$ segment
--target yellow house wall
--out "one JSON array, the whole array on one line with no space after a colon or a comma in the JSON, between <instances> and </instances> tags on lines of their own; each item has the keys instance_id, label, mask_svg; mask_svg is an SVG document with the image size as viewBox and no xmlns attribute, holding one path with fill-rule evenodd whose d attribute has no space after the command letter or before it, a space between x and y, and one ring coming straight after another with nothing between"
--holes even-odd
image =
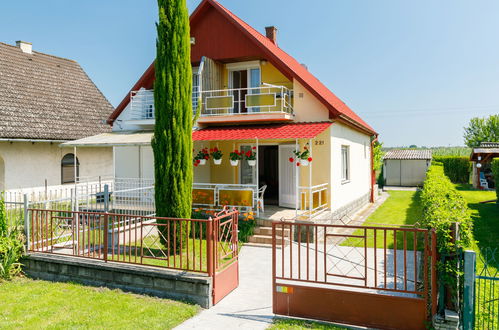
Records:
<instances>
[{"instance_id":1,"label":"yellow house wall","mask_svg":"<svg viewBox=\"0 0 499 330\"><path fill-rule=\"evenodd\" d=\"M211 158L205 166L199 166L194 168L194 182L199 183L214 183L239 184L239 166L235 167L230 165L229 156L230 152L235 149L240 149L242 145L248 145L255 146L256 140L248 140L246 141L195 142L195 149L194 153L205 147L211 148L218 147L223 153L222 165L214 165ZM331 167L331 146L330 129L327 129L312 140L312 164L306 167L302 166L299 171L299 182L300 186L308 187L310 185L317 185L325 183L330 183ZM259 145L268 145L291 144L296 143L293 138L288 140L259 140ZM308 139L299 139L300 150L302 150L309 141ZM330 203L331 194L329 191L328 198ZM312 169L312 177L310 177L310 169ZM293 158L293 153L288 156Z\"/></svg>"},{"instance_id":2,"label":"yellow house wall","mask_svg":"<svg viewBox=\"0 0 499 330\"><path fill-rule=\"evenodd\" d=\"M301 84L297 81L295 79L293 84L294 94L294 102L293 106L295 117L295 121L302 122L326 121L329 120L329 110L313 95Z\"/></svg>"},{"instance_id":3,"label":"yellow house wall","mask_svg":"<svg viewBox=\"0 0 499 330\"><path fill-rule=\"evenodd\" d=\"M261 79L262 83L275 84L275 85L284 86L290 89L294 88L293 87L293 83L287 78L276 68L269 61L264 64L260 64L261 75ZM223 73L223 82L224 88L229 88L229 69L224 66Z\"/></svg>"}]
</instances>

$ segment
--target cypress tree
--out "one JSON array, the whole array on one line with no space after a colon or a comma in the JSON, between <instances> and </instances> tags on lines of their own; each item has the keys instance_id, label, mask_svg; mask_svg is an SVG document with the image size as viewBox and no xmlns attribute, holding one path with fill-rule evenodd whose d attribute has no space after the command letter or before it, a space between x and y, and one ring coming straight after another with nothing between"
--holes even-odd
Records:
<instances>
[{"instance_id":1,"label":"cypress tree","mask_svg":"<svg viewBox=\"0 0 499 330\"><path fill-rule=\"evenodd\" d=\"M159 21L157 25L157 54L155 68L154 98L155 102L155 128L152 143L155 165L155 193L156 213L158 217L191 218L191 212L193 171L192 152L192 72L190 60L190 31L188 11L185 0L158 0L159 14ZM173 232L173 223L171 223L170 238L167 238L167 232L163 230L163 236L168 239L169 243L162 239L162 243L173 247L173 235L176 235L177 248L180 243L179 235L180 227L177 221L177 233ZM186 237L187 225L183 231L184 240Z\"/></svg>"}]
</instances>

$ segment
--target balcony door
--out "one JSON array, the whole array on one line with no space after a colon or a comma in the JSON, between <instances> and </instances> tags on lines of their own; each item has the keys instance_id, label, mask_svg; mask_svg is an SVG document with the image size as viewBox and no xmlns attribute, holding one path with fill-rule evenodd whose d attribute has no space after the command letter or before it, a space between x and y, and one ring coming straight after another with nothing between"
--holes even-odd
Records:
<instances>
[{"instance_id":1,"label":"balcony door","mask_svg":"<svg viewBox=\"0 0 499 330\"><path fill-rule=\"evenodd\" d=\"M234 97L234 105L233 112L236 113L259 112L259 108L255 108L247 109L245 102L246 94L258 94L260 90L250 88L259 88L261 84L261 75L259 66L254 68L236 69L229 71L229 85L230 89L233 89L232 94Z\"/></svg>"}]
</instances>

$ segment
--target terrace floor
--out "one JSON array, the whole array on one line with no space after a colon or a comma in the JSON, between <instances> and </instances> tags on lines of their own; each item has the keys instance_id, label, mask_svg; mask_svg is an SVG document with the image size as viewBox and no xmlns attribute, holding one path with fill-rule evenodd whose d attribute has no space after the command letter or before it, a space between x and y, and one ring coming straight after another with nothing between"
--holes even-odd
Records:
<instances>
[{"instance_id":1,"label":"terrace floor","mask_svg":"<svg viewBox=\"0 0 499 330\"><path fill-rule=\"evenodd\" d=\"M295 209L287 208L280 207L276 205L265 205L265 210L264 212L260 212L259 218L265 220L273 220L290 219L295 218L296 214L296 213Z\"/></svg>"}]
</instances>

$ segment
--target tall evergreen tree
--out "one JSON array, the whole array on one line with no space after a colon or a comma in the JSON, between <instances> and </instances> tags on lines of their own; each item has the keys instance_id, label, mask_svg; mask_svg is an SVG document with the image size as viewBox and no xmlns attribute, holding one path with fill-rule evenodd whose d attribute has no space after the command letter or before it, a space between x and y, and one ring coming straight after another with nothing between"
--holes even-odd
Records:
<instances>
[{"instance_id":1,"label":"tall evergreen tree","mask_svg":"<svg viewBox=\"0 0 499 330\"><path fill-rule=\"evenodd\" d=\"M155 165L155 191L156 213L158 217L190 218L191 214L193 172L192 149L192 76L190 58L190 31L188 11L185 0L158 0L159 14L159 21L157 25L157 54L155 66L155 72L156 78L154 86L155 114L155 129L152 143ZM177 247L180 242L178 233L180 229L177 222L177 233L173 233L173 227L170 231L171 238L176 235ZM172 248L173 239L168 239Z\"/></svg>"}]
</instances>

